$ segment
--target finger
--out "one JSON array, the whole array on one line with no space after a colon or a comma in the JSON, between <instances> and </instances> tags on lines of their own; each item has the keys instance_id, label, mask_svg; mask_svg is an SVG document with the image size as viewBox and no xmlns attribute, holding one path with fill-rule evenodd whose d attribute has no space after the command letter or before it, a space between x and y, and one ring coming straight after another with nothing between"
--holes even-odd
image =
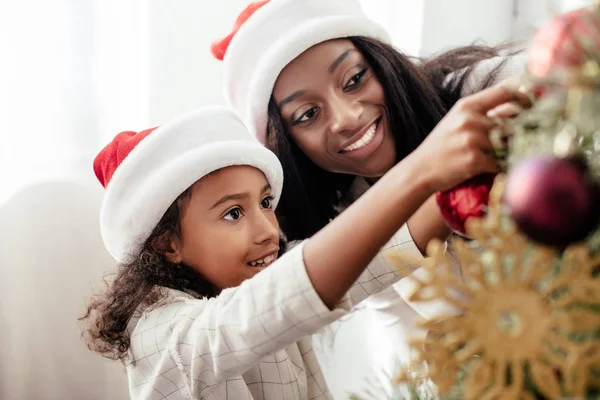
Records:
<instances>
[{"instance_id":1,"label":"finger","mask_svg":"<svg viewBox=\"0 0 600 400\"><path fill-rule=\"evenodd\" d=\"M499 84L471 95L462 99L463 105L467 108L480 112L484 114L488 111L504 103L513 101L517 101L522 104L529 104L529 97L524 93L505 86L501 84Z\"/></svg>"},{"instance_id":2,"label":"finger","mask_svg":"<svg viewBox=\"0 0 600 400\"><path fill-rule=\"evenodd\" d=\"M535 87L528 83L524 83L522 74L517 74L500 82L499 85L505 88L513 98L513 102L521 104L524 107L529 107L532 103L532 99L535 97L534 94Z\"/></svg>"},{"instance_id":3,"label":"finger","mask_svg":"<svg viewBox=\"0 0 600 400\"><path fill-rule=\"evenodd\" d=\"M479 153L475 160L474 168L472 171L472 177L483 173L496 173L500 172L500 167L496 159L490 155L483 153Z\"/></svg>"},{"instance_id":4,"label":"finger","mask_svg":"<svg viewBox=\"0 0 600 400\"><path fill-rule=\"evenodd\" d=\"M489 130L485 129L479 129L466 133L467 136L465 140L468 148L475 149L485 151L490 151L494 150L493 144L489 136Z\"/></svg>"},{"instance_id":5,"label":"finger","mask_svg":"<svg viewBox=\"0 0 600 400\"><path fill-rule=\"evenodd\" d=\"M498 161L493 157L489 155L485 154L483 154L481 160L480 164L481 168L481 172L479 173L499 173L500 171L500 167Z\"/></svg>"},{"instance_id":6,"label":"finger","mask_svg":"<svg viewBox=\"0 0 600 400\"><path fill-rule=\"evenodd\" d=\"M508 118L513 117L519 114L523 109L523 108L519 103L515 102L508 102L510 103L505 103L498 106L488 111L486 115L490 118Z\"/></svg>"},{"instance_id":7,"label":"finger","mask_svg":"<svg viewBox=\"0 0 600 400\"><path fill-rule=\"evenodd\" d=\"M457 127L459 131L462 130L472 129L483 130L491 129L497 124L494 120L486 116L479 113L470 111L462 112L461 119L457 120L459 121L460 126Z\"/></svg>"},{"instance_id":8,"label":"finger","mask_svg":"<svg viewBox=\"0 0 600 400\"><path fill-rule=\"evenodd\" d=\"M511 134L505 130L502 126L497 126L489 131L488 137L492 145L495 152L502 152L508 150L508 144Z\"/></svg>"}]
</instances>

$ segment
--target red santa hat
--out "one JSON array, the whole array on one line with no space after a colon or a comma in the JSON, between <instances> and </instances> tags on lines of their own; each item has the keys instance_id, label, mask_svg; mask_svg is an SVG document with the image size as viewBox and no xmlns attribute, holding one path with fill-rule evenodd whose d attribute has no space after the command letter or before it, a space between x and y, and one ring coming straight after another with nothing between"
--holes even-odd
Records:
<instances>
[{"instance_id":1,"label":"red santa hat","mask_svg":"<svg viewBox=\"0 0 600 400\"><path fill-rule=\"evenodd\" d=\"M268 0L252 3L242 12L235 23L233 30L228 36L212 45L211 49L214 56L224 61L224 86L225 96L229 104L238 112L249 129L261 142L265 143L268 104L276 79L286 65L312 46L328 40L356 36L362 36L376 39L389 44L391 39L385 29L365 15L358 0Z\"/></svg>"},{"instance_id":2,"label":"red santa hat","mask_svg":"<svg viewBox=\"0 0 600 400\"><path fill-rule=\"evenodd\" d=\"M255 167L263 172L271 186L275 207L282 191L283 175L281 165L276 156L250 135L240 119L230 109L215 106L203 108L180 117L160 127L138 132L121 132L94 159L94 170L97 177L106 190L100 214L101 233L107 249L117 262L126 263L133 261L139 254L143 245L167 210L177 197L202 177L214 171L228 166L247 165Z\"/></svg>"}]
</instances>

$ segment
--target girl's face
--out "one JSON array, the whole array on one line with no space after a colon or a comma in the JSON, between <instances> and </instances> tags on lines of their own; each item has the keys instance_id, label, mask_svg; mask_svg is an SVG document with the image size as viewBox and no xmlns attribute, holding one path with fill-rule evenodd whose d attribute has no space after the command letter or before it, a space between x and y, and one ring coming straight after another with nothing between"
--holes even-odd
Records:
<instances>
[{"instance_id":1,"label":"girl's face","mask_svg":"<svg viewBox=\"0 0 600 400\"><path fill-rule=\"evenodd\" d=\"M286 66L279 76L274 87L273 96L290 134L299 147L315 164L328 171L370 177L380 177L396 163L394 140L390 130L383 88L363 56L349 40L339 39L321 43L310 48Z\"/></svg>"},{"instance_id":2,"label":"girl's face","mask_svg":"<svg viewBox=\"0 0 600 400\"><path fill-rule=\"evenodd\" d=\"M182 210L180 220L182 240L172 240L173 252L166 255L171 262L182 263L200 272L207 280L220 289L237 286L247 279L252 277L273 262L277 257L279 249L279 227L272 205L271 189L263 173L254 167L246 166L232 166L214 172L197 181L191 188L190 196Z\"/></svg>"}]
</instances>

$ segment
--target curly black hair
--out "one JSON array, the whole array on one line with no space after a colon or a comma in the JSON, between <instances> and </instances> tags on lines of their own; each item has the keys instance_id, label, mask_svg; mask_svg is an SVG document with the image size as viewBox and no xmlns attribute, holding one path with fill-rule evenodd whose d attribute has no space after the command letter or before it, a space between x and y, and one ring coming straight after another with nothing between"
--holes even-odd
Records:
<instances>
[{"instance_id":1,"label":"curly black hair","mask_svg":"<svg viewBox=\"0 0 600 400\"><path fill-rule=\"evenodd\" d=\"M168 250L171 237L181 238L180 216L190 196L189 188L180 195L167 210L145 243L139 256L132 263L119 265L116 273L104 293L93 296L85 314L79 319L88 322L83 335L90 349L109 359L127 361L130 342L127 325L138 309L152 305L164 298L168 288L180 290L199 298L216 296L219 291L198 272L182 264L174 264L168 261L163 254Z\"/></svg>"}]
</instances>

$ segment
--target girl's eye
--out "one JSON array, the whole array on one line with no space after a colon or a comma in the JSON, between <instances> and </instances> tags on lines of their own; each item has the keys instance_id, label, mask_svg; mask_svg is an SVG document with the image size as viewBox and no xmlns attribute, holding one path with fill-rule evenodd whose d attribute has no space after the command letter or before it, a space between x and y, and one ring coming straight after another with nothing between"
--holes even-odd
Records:
<instances>
[{"instance_id":1,"label":"girl's eye","mask_svg":"<svg viewBox=\"0 0 600 400\"><path fill-rule=\"evenodd\" d=\"M227 220L237 220L241 218L242 214L241 208L237 207L230 210L230 211L225 214L224 219Z\"/></svg>"},{"instance_id":2,"label":"girl's eye","mask_svg":"<svg viewBox=\"0 0 600 400\"><path fill-rule=\"evenodd\" d=\"M345 90L350 89L354 87L360 83L364 77L367 71L367 68L362 68L358 73L351 77L344 87Z\"/></svg>"},{"instance_id":3,"label":"girl's eye","mask_svg":"<svg viewBox=\"0 0 600 400\"><path fill-rule=\"evenodd\" d=\"M266 209L270 209L272 208L272 204L274 199L273 196L268 196L264 198L261 203L261 206Z\"/></svg>"},{"instance_id":4,"label":"girl's eye","mask_svg":"<svg viewBox=\"0 0 600 400\"><path fill-rule=\"evenodd\" d=\"M306 122L312 119L316 114L319 110L319 107L312 107L306 111L298 118L294 121L294 125L295 124Z\"/></svg>"}]
</instances>

